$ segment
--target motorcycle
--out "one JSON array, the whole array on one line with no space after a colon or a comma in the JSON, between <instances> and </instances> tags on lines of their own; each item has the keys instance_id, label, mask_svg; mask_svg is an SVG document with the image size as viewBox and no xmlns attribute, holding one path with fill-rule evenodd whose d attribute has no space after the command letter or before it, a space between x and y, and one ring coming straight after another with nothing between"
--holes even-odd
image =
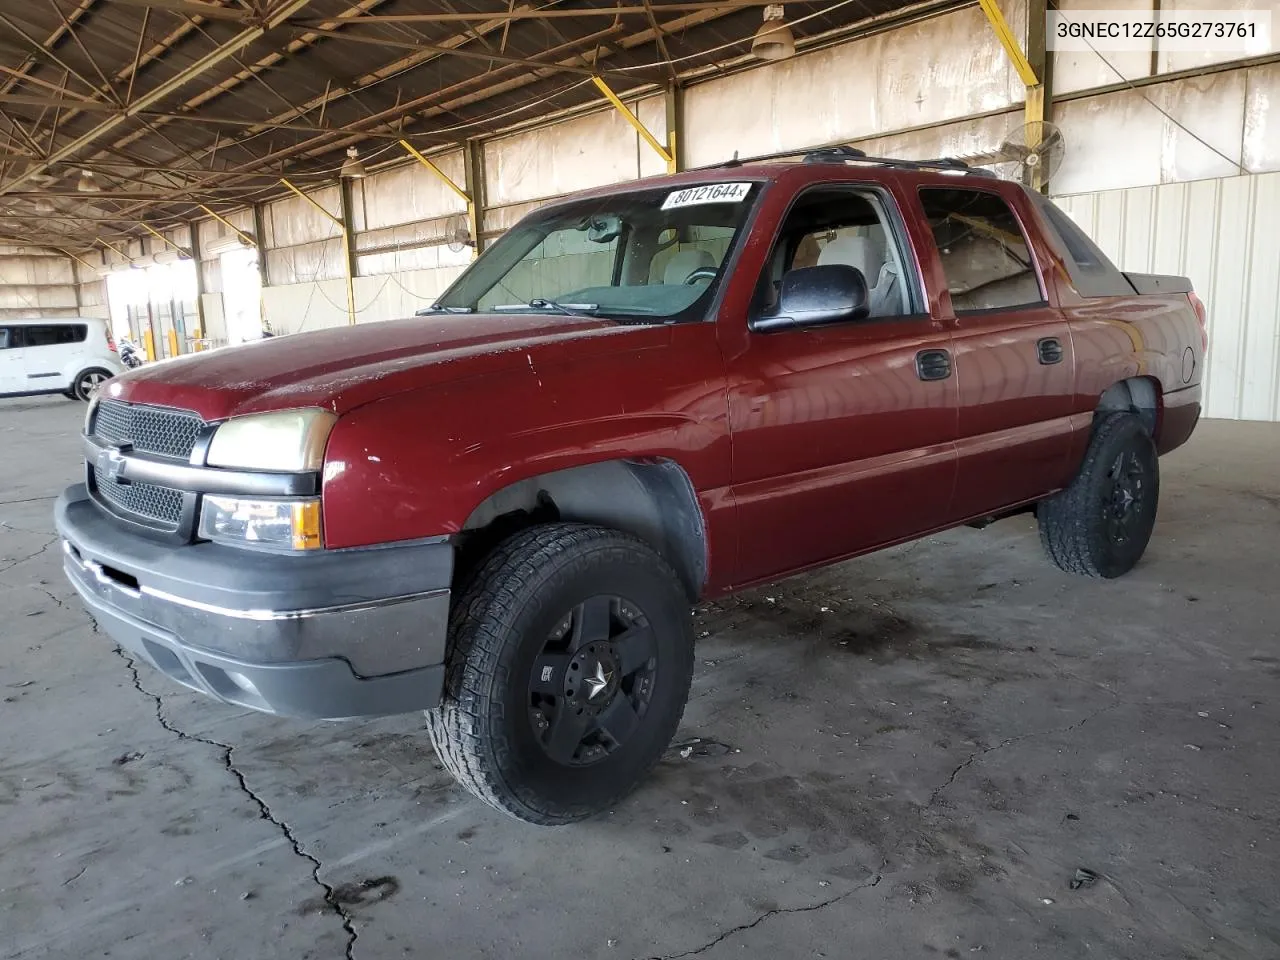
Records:
<instances>
[{"instance_id":1,"label":"motorcycle","mask_svg":"<svg viewBox=\"0 0 1280 960\"><path fill-rule=\"evenodd\" d=\"M118 348L118 354L123 365L130 369L139 367L143 365L144 361L138 348L130 341L126 339L122 339Z\"/></svg>"}]
</instances>

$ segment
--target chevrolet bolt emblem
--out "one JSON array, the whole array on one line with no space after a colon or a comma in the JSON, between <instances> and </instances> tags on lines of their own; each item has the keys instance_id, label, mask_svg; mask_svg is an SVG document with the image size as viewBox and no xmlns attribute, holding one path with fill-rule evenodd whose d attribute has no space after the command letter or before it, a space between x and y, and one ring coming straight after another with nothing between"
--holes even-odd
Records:
<instances>
[{"instance_id":1,"label":"chevrolet bolt emblem","mask_svg":"<svg viewBox=\"0 0 1280 960\"><path fill-rule=\"evenodd\" d=\"M126 448L116 447L110 447L99 450L95 464L99 472L109 480L119 482L124 471L126 461L124 455Z\"/></svg>"},{"instance_id":2,"label":"chevrolet bolt emblem","mask_svg":"<svg viewBox=\"0 0 1280 960\"><path fill-rule=\"evenodd\" d=\"M596 662L594 675L586 677L584 681L589 689L588 700L594 699L598 695L608 686L611 679L611 674L606 674L602 663Z\"/></svg>"}]
</instances>

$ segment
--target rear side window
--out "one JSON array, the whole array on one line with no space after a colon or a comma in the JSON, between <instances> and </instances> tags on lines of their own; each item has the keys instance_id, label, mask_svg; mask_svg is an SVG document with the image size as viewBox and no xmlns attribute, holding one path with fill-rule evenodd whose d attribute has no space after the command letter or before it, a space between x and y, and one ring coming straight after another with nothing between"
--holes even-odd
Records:
<instances>
[{"instance_id":1,"label":"rear side window","mask_svg":"<svg viewBox=\"0 0 1280 960\"><path fill-rule=\"evenodd\" d=\"M1072 219L1047 197L1036 192L1028 193L1045 221L1050 238L1056 235L1060 251L1065 254L1064 260L1073 285L1082 296L1124 296L1133 294L1133 288L1102 251Z\"/></svg>"},{"instance_id":2,"label":"rear side window","mask_svg":"<svg viewBox=\"0 0 1280 960\"><path fill-rule=\"evenodd\" d=\"M920 197L938 250L956 314L986 310L1010 309L1043 304L1044 300L1026 238L1016 217L1006 201L996 194L967 189L921 188Z\"/></svg>"},{"instance_id":3,"label":"rear side window","mask_svg":"<svg viewBox=\"0 0 1280 960\"><path fill-rule=\"evenodd\" d=\"M0 350L19 347L20 343L19 328L0 327Z\"/></svg>"},{"instance_id":4,"label":"rear side window","mask_svg":"<svg viewBox=\"0 0 1280 960\"><path fill-rule=\"evenodd\" d=\"M87 324L51 324L49 325L35 325L26 327L25 345L29 347L77 343L84 342L87 337Z\"/></svg>"}]
</instances>

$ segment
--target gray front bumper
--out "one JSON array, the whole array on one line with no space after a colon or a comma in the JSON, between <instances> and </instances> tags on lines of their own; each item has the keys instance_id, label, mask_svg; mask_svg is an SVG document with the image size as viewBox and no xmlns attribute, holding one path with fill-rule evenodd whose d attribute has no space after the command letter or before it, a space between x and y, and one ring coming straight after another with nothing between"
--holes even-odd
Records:
<instances>
[{"instance_id":1,"label":"gray front bumper","mask_svg":"<svg viewBox=\"0 0 1280 960\"><path fill-rule=\"evenodd\" d=\"M55 522L63 543L65 573L105 632L122 647L179 682L224 701L280 715L329 719L389 715L436 706L442 690L453 548L443 539L377 548L331 551L295 556L261 553L209 543L176 546L124 529L90 501L83 484L66 490L55 506Z\"/></svg>"}]
</instances>

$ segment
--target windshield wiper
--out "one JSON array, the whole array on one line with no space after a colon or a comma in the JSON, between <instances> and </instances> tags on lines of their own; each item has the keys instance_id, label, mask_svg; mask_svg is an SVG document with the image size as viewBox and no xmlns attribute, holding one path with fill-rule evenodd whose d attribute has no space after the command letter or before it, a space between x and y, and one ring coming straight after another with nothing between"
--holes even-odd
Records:
<instances>
[{"instance_id":1,"label":"windshield wiper","mask_svg":"<svg viewBox=\"0 0 1280 960\"><path fill-rule=\"evenodd\" d=\"M415 312L415 316L425 316L442 313L449 314L469 314L473 312L472 307L462 306L445 306L437 304L433 304L430 306L421 308Z\"/></svg>"},{"instance_id":2,"label":"windshield wiper","mask_svg":"<svg viewBox=\"0 0 1280 960\"><path fill-rule=\"evenodd\" d=\"M492 309L496 312L530 309L545 310L550 309L569 316L593 316L595 311L599 310L599 303L578 303L564 304L544 298L534 298L525 304L515 304L495 305Z\"/></svg>"}]
</instances>

